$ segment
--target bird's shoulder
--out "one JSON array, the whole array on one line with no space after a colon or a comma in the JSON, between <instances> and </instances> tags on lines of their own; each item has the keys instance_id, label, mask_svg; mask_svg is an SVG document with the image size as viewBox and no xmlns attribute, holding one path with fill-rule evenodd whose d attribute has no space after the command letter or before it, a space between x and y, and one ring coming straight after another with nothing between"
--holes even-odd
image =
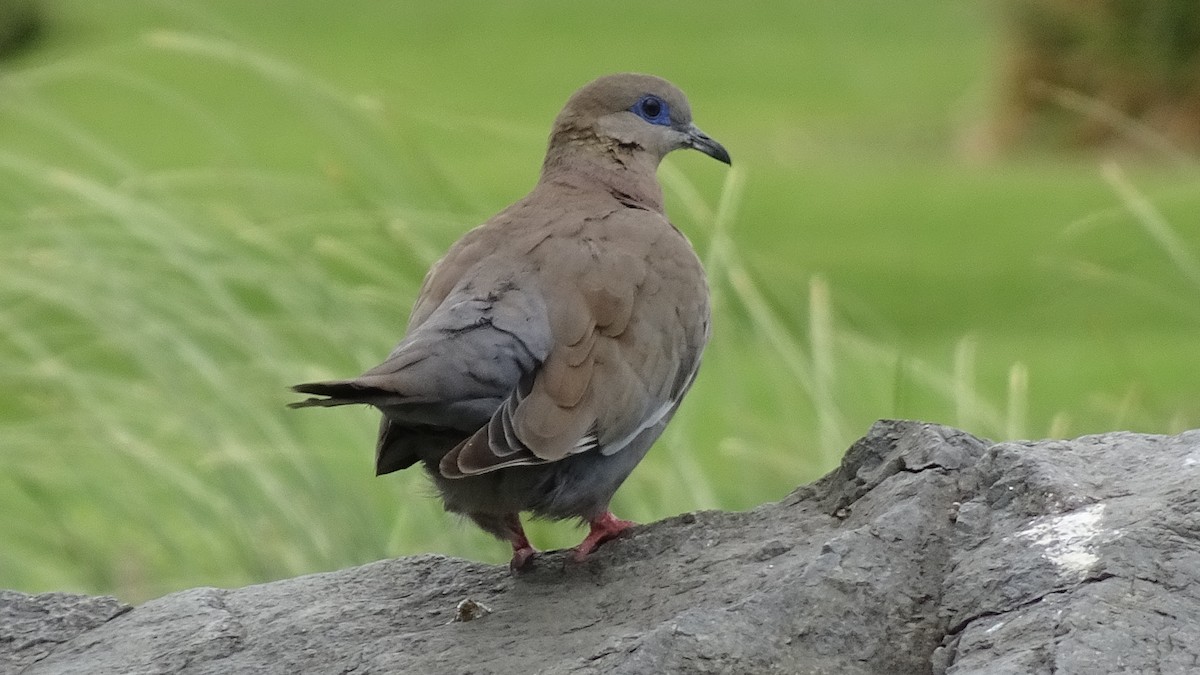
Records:
<instances>
[{"instance_id":1,"label":"bird's shoulder","mask_svg":"<svg viewBox=\"0 0 1200 675\"><path fill-rule=\"evenodd\" d=\"M664 274L703 274L688 239L661 213L605 192L535 191L461 237L430 270L425 279L410 325L417 325L454 293L486 294L514 288L551 296L576 293L594 294L615 285L627 291L659 267Z\"/></svg>"}]
</instances>

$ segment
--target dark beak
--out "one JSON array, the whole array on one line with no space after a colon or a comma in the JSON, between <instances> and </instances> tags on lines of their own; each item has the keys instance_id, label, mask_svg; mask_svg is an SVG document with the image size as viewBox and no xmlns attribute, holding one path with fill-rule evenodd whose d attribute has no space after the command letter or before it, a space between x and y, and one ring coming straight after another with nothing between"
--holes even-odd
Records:
<instances>
[{"instance_id":1,"label":"dark beak","mask_svg":"<svg viewBox=\"0 0 1200 675\"><path fill-rule=\"evenodd\" d=\"M731 159L729 154L725 148L718 142L707 135L694 125L692 125L686 130L688 147L695 149L721 162L731 165Z\"/></svg>"}]
</instances>

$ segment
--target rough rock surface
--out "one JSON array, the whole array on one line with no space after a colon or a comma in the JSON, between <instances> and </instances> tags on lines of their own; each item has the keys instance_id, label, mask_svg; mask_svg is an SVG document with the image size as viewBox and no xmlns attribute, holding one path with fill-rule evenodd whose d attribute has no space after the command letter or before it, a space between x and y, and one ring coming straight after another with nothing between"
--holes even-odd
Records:
<instances>
[{"instance_id":1,"label":"rough rock surface","mask_svg":"<svg viewBox=\"0 0 1200 675\"><path fill-rule=\"evenodd\" d=\"M513 579L505 568L428 555L385 562L233 590L202 588L176 593L131 609L107 598L0 593L0 672L43 673L791 673L1200 673L1200 430L1171 437L1116 433L1064 441L990 443L939 425L879 422L849 450L839 470L775 503L744 513L690 513L634 530L581 565L567 564L561 553L542 557L534 571ZM457 608L467 598L486 607Z\"/></svg>"}]
</instances>

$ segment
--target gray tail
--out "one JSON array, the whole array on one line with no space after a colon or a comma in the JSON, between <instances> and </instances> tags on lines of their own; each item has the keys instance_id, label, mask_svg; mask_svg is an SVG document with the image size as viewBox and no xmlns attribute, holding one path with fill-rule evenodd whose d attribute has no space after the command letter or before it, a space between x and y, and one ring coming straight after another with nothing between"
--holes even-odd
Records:
<instances>
[{"instance_id":1,"label":"gray tail","mask_svg":"<svg viewBox=\"0 0 1200 675\"><path fill-rule=\"evenodd\" d=\"M398 397L397 392L366 384L356 380L339 380L333 381L306 383L293 386L291 389L296 392L325 398L311 398L287 404L289 408L321 407L330 407L355 404L379 405L387 401L393 401Z\"/></svg>"}]
</instances>

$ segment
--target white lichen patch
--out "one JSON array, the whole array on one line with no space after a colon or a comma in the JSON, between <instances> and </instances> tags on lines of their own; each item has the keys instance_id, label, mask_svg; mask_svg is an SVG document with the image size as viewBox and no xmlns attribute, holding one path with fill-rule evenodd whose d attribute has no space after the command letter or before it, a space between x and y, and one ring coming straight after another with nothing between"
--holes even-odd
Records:
<instances>
[{"instance_id":1,"label":"white lichen patch","mask_svg":"<svg viewBox=\"0 0 1200 675\"><path fill-rule=\"evenodd\" d=\"M1064 573L1083 578L1100 560L1094 550L1095 544L1111 540L1116 534L1103 528L1102 523L1105 504L1097 503L1066 514L1040 518L1027 528L1017 533L1017 536L1031 541L1032 545L1043 548L1043 555Z\"/></svg>"},{"instance_id":2,"label":"white lichen patch","mask_svg":"<svg viewBox=\"0 0 1200 675\"><path fill-rule=\"evenodd\" d=\"M466 598L458 603L456 607L455 615L449 623L474 621L483 617L489 614L493 611L489 606L470 598Z\"/></svg>"}]
</instances>

